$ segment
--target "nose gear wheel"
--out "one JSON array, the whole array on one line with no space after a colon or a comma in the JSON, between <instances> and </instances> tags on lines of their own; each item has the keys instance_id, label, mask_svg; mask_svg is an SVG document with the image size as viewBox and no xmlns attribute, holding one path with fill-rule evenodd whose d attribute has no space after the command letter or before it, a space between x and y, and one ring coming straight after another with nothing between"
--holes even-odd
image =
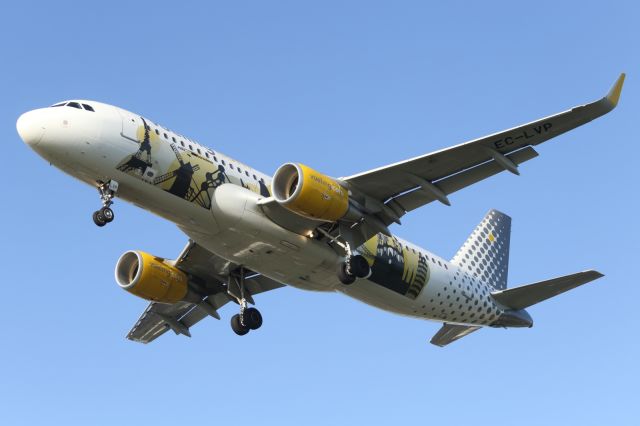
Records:
<instances>
[{"instance_id":1,"label":"nose gear wheel","mask_svg":"<svg viewBox=\"0 0 640 426\"><path fill-rule=\"evenodd\" d=\"M118 189L118 182L111 180L107 182L98 182L98 189L103 206L102 208L94 212L92 217L94 222L97 226L102 227L113 221L115 216L113 210L109 207L114 203L112 201L116 194Z\"/></svg>"}]
</instances>

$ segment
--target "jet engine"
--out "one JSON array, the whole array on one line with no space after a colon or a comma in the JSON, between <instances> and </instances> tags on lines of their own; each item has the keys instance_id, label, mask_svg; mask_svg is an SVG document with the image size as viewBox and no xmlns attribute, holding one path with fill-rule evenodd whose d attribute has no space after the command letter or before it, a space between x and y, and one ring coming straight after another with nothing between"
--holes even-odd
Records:
<instances>
[{"instance_id":1,"label":"jet engine","mask_svg":"<svg viewBox=\"0 0 640 426\"><path fill-rule=\"evenodd\" d=\"M333 222L343 218L349 210L349 199L348 190L335 180L302 164L286 163L277 170L272 181L272 193L276 201L286 208L298 214L308 218Z\"/></svg>"},{"instance_id":2,"label":"jet engine","mask_svg":"<svg viewBox=\"0 0 640 426\"><path fill-rule=\"evenodd\" d=\"M116 265L115 274L116 281L120 287L137 296L150 301L172 304L182 300L188 295L188 278L186 274L168 263L164 259L139 251L128 251L121 256Z\"/></svg>"}]
</instances>

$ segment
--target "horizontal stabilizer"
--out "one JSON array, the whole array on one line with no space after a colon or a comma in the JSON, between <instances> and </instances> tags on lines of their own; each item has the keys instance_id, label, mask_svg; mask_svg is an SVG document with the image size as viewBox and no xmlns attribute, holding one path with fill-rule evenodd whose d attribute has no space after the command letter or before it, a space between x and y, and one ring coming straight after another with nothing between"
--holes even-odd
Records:
<instances>
[{"instance_id":1,"label":"horizontal stabilizer","mask_svg":"<svg viewBox=\"0 0 640 426\"><path fill-rule=\"evenodd\" d=\"M456 325L445 323L429 342L437 346L443 347L475 331L481 328L480 326L474 326Z\"/></svg>"},{"instance_id":2,"label":"horizontal stabilizer","mask_svg":"<svg viewBox=\"0 0 640 426\"><path fill-rule=\"evenodd\" d=\"M599 278L604 275L599 272L590 270L527 285L490 293L494 299L506 307L516 310L523 309L582 285Z\"/></svg>"}]
</instances>

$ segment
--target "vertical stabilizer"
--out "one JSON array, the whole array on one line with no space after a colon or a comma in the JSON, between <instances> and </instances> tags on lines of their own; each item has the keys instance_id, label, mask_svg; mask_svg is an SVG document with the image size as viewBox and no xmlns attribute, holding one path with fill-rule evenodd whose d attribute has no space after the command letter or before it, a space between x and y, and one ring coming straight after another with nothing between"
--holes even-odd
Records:
<instances>
[{"instance_id":1,"label":"vertical stabilizer","mask_svg":"<svg viewBox=\"0 0 640 426\"><path fill-rule=\"evenodd\" d=\"M512 218L492 208L487 214L458 251L451 261L467 272L478 277L497 290L502 290L506 288L507 284L511 223Z\"/></svg>"}]
</instances>

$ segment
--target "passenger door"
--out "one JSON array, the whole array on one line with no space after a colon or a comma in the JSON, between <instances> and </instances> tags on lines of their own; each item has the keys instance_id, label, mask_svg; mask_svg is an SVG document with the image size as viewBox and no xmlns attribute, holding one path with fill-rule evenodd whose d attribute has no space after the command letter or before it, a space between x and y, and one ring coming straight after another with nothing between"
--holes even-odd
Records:
<instances>
[{"instance_id":1,"label":"passenger door","mask_svg":"<svg viewBox=\"0 0 640 426\"><path fill-rule=\"evenodd\" d=\"M122 136L135 142L140 142L142 138L139 137L139 129L143 129L143 123L140 117L127 111L120 109L118 109L122 119L122 129L121 134Z\"/></svg>"}]
</instances>

